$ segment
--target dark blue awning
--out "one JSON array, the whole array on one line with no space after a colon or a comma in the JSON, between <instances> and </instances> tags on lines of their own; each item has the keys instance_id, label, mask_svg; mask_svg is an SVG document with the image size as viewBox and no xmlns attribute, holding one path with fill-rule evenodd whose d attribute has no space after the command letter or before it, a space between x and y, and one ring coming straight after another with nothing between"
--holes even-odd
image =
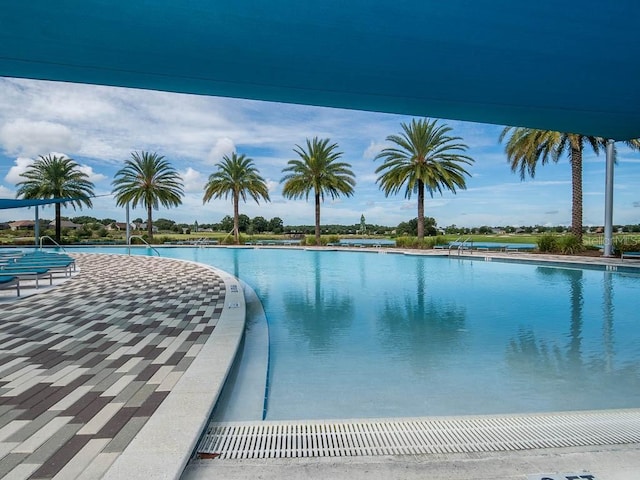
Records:
<instances>
[{"instance_id":1,"label":"dark blue awning","mask_svg":"<svg viewBox=\"0 0 640 480\"><path fill-rule=\"evenodd\" d=\"M640 3L636 0L599 1L593 0L391 0L242 0L136 1L126 0L33 0L1 2L0 75L5 76L86 83L326 106L464 120L593 135L622 140L640 137L640 42L638 34Z\"/></svg>"},{"instance_id":2,"label":"dark blue awning","mask_svg":"<svg viewBox=\"0 0 640 480\"><path fill-rule=\"evenodd\" d=\"M59 198L57 199L0 199L0 209L5 209L22 208L42 205L58 203L62 203L71 202L78 199L68 198Z\"/></svg>"}]
</instances>

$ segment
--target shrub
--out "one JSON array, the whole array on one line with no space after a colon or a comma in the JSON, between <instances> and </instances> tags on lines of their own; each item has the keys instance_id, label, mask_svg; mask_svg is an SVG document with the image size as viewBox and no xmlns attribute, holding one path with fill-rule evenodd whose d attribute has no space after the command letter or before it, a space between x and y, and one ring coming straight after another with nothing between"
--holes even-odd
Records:
<instances>
[{"instance_id":1,"label":"shrub","mask_svg":"<svg viewBox=\"0 0 640 480\"><path fill-rule=\"evenodd\" d=\"M15 238L12 243L16 245L27 245L31 246L34 245L34 238Z\"/></svg>"},{"instance_id":2,"label":"shrub","mask_svg":"<svg viewBox=\"0 0 640 480\"><path fill-rule=\"evenodd\" d=\"M328 238L328 242L326 243L337 244L340 242L340 237L337 235L330 235Z\"/></svg>"},{"instance_id":3,"label":"shrub","mask_svg":"<svg viewBox=\"0 0 640 480\"><path fill-rule=\"evenodd\" d=\"M557 251L558 247L557 236L550 234L544 234L537 239L537 243L539 251L545 253L549 253Z\"/></svg>"},{"instance_id":4,"label":"shrub","mask_svg":"<svg viewBox=\"0 0 640 480\"><path fill-rule=\"evenodd\" d=\"M572 255L581 252L584 248L582 244L578 238L574 235L566 235L558 238L557 245L558 250L563 254Z\"/></svg>"},{"instance_id":5,"label":"shrub","mask_svg":"<svg viewBox=\"0 0 640 480\"><path fill-rule=\"evenodd\" d=\"M153 243L157 245L162 245L166 243L171 243L173 239L171 238L173 237L165 236L158 236L153 238Z\"/></svg>"},{"instance_id":6,"label":"shrub","mask_svg":"<svg viewBox=\"0 0 640 480\"><path fill-rule=\"evenodd\" d=\"M637 238L631 237L624 236L620 237L615 237L613 240L613 247L614 253L619 254L625 252L636 251L640 250L640 243Z\"/></svg>"},{"instance_id":7,"label":"shrub","mask_svg":"<svg viewBox=\"0 0 640 480\"><path fill-rule=\"evenodd\" d=\"M400 248L432 249L438 242L438 237L426 237L421 241L416 237L405 236L401 236L396 238L396 246Z\"/></svg>"},{"instance_id":8,"label":"shrub","mask_svg":"<svg viewBox=\"0 0 640 480\"><path fill-rule=\"evenodd\" d=\"M235 244L235 240L233 235L227 235L221 242L222 244L227 245L231 245Z\"/></svg>"},{"instance_id":9,"label":"shrub","mask_svg":"<svg viewBox=\"0 0 640 480\"><path fill-rule=\"evenodd\" d=\"M434 246L437 245L448 245L448 241L447 241L445 236L443 235L437 235L435 238Z\"/></svg>"},{"instance_id":10,"label":"shrub","mask_svg":"<svg viewBox=\"0 0 640 480\"><path fill-rule=\"evenodd\" d=\"M411 247L413 238L405 236L401 236L396 238L396 246L400 248L404 248Z\"/></svg>"}]
</instances>

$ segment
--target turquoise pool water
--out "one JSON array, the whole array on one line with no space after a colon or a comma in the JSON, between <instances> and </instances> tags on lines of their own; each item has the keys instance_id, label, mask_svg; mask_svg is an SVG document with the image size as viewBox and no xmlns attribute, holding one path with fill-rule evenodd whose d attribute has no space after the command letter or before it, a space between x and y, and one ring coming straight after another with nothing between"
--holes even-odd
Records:
<instances>
[{"instance_id":1,"label":"turquoise pool water","mask_svg":"<svg viewBox=\"0 0 640 480\"><path fill-rule=\"evenodd\" d=\"M293 249L159 249L163 255L211 264L244 279L260 296L269 322L270 362L267 419L350 418L505 413L640 407L640 276L632 274L458 258Z\"/></svg>"}]
</instances>

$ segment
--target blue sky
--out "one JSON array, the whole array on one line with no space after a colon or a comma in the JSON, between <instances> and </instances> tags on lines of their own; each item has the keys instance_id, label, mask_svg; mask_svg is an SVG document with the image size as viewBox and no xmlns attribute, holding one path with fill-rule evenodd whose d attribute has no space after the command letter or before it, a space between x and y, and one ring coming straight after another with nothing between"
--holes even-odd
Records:
<instances>
[{"instance_id":1,"label":"blue sky","mask_svg":"<svg viewBox=\"0 0 640 480\"><path fill-rule=\"evenodd\" d=\"M119 88L41 81L0 78L0 198L14 198L21 173L38 155L65 154L81 165L95 185L94 209L63 209L63 216L87 215L124 221L125 214L110 195L112 177L134 150L154 151L166 157L183 177L186 194L181 207L154 212L154 218L169 218L181 223L213 223L232 213L231 201L215 200L203 205L202 199L205 182L223 156L234 151L251 157L269 186L272 203L249 202L240 206L240 211L248 216L279 217L288 225L313 224L313 202L283 199L280 180L288 159L296 158L292 148L315 136L338 143L344 161L351 163L357 182L354 197L325 201L322 207L322 223L357 224L364 213L368 223L393 226L417 216L417 199L406 200L403 195L385 197L376 184L374 156L385 146L385 137L401 132L401 122L409 122L412 117L407 116ZM535 179L522 182L517 174L511 173L502 145L498 139L503 126L444 120L469 147L468 155L476 160L468 169L467 189L426 199L426 214L435 218L439 226L569 225L571 217L570 165L568 159L539 168ZM640 222L640 155L619 144L614 205L614 224L636 224ZM604 221L604 153L598 157L587 151L584 158L584 225L601 225ZM32 219L34 212L24 209L0 211L0 221ZM42 218L54 218L53 207L46 207L41 213ZM145 217L144 209L132 209L132 218Z\"/></svg>"}]
</instances>

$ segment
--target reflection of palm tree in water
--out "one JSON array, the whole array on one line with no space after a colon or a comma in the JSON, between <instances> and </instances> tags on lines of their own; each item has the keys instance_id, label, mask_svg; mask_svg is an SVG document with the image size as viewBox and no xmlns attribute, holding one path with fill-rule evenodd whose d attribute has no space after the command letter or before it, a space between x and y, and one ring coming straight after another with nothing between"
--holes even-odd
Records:
<instances>
[{"instance_id":1,"label":"reflection of palm tree in water","mask_svg":"<svg viewBox=\"0 0 640 480\"><path fill-rule=\"evenodd\" d=\"M433 358L452 351L457 345L466 320L464 310L453 303L438 303L428 296L426 292L425 269L424 259L416 259L416 295L406 295L403 302L398 299L387 299L382 313L379 319L380 327L380 336L383 342L398 355L406 356L420 363L421 367L430 367L424 364L425 357Z\"/></svg>"},{"instance_id":2,"label":"reflection of palm tree in water","mask_svg":"<svg viewBox=\"0 0 640 480\"><path fill-rule=\"evenodd\" d=\"M346 329L352 322L354 311L352 298L348 295L340 295L331 285L324 285L322 281L322 273L321 258L326 252L314 252L314 277L307 276L300 272L301 282L313 278L311 288L301 289L285 294L284 298L286 314L290 331L297 337L304 337L308 341L311 350L325 351L334 345L340 331Z\"/></svg>"},{"instance_id":3,"label":"reflection of palm tree in water","mask_svg":"<svg viewBox=\"0 0 640 480\"><path fill-rule=\"evenodd\" d=\"M613 371L613 358L614 354L613 347L613 294L612 273L608 271L605 271L603 281L603 332L604 358L604 366L605 372L610 373Z\"/></svg>"},{"instance_id":4,"label":"reflection of palm tree in water","mask_svg":"<svg viewBox=\"0 0 640 480\"><path fill-rule=\"evenodd\" d=\"M547 373L553 376L573 376L583 372L582 347L583 307L583 270L560 269L551 267L537 267L536 272L541 275L550 278L558 276L569 281L570 318L569 335L569 342L565 355L557 344L551 347L543 340L537 341L533 330L520 330L516 339L512 339L507 347L507 363L517 369L527 371L533 370L537 373Z\"/></svg>"},{"instance_id":5,"label":"reflection of palm tree in water","mask_svg":"<svg viewBox=\"0 0 640 480\"><path fill-rule=\"evenodd\" d=\"M234 248L232 258L233 256L233 269L234 275L236 278L240 278L239 265L239 250Z\"/></svg>"},{"instance_id":6,"label":"reflection of palm tree in water","mask_svg":"<svg viewBox=\"0 0 640 480\"><path fill-rule=\"evenodd\" d=\"M561 272L568 277L570 284L571 319L570 328L570 345L568 355L569 367L577 373L582 369L582 339L583 317L583 270L568 270L562 269Z\"/></svg>"}]
</instances>

